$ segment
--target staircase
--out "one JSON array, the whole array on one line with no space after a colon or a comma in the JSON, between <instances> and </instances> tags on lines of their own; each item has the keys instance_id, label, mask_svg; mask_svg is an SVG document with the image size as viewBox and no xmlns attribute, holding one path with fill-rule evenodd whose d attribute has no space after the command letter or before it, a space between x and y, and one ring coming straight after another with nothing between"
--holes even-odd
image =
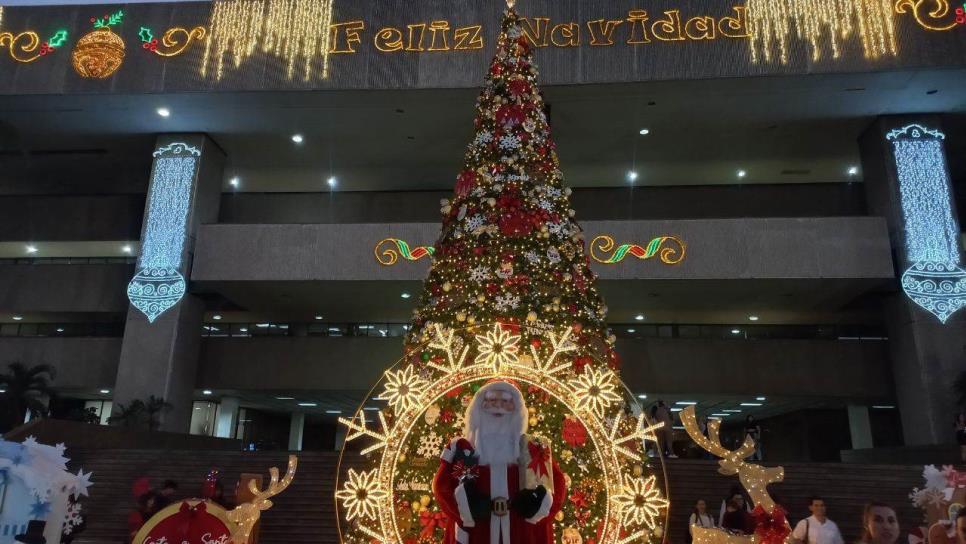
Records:
<instances>
[{"instance_id":1,"label":"staircase","mask_svg":"<svg viewBox=\"0 0 966 544\"><path fill-rule=\"evenodd\" d=\"M242 472L266 474L273 465L283 471L287 463L287 452L251 452L128 450L70 450L71 468L94 472L91 497L84 499L83 506L88 522L86 530L74 541L79 544L118 544L126 542L126 518L134 503L130 488L135 479L147 475L155 486L167 478L179 482L179 497L198 496L205 474L214 467L219 469L229 498L233 498L233 484ZM807 515L806 500L813 493L821 494L828 504L830 517L837 522L847 543L859 538L861 507L869 500L883 501L896 507L904 533L919 524L923 515L910 505L907 496L913 487L922 485L921 466L790 463L785 465L785 483L772 486L773 496L790 511L789 519L793 524ZM260 543L267 544L339 543L339 535L335 520L334 485L338 454L331 452L300 452L298 469L293 484L273 500L275 506L262 515ZM704 498L715 513L737 478L719 475L714 461L672 460L667 462L667 475L672 484L669 494L672 501L669 529L670 543L685 543L687 519L695 499Z\"/></svg>"}]
</instances>

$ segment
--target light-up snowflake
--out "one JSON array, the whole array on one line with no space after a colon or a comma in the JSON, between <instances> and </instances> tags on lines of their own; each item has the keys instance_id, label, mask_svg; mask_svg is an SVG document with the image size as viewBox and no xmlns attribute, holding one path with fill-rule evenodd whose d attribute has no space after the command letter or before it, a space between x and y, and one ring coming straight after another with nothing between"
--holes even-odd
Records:
<instances>
[{"instance_id":1,"label":"light-up snowflake","mask_svg":"<svg viewBox=\"0 0 966 544\"><path fill-rule=\"evenodd\" d=\"M385 400L396 410L404 410L418 403L422 389L426 387L427 382L415 373L414 367L409 366L400 371L390 371L386 373L386 380L385 389L382 395L378 399Z\"/></svg>"},{"instance_id":2,"label":"light-up snowflake","mask_svg":"<svg viewBox=\"0 0 966 544\"><path fill-rule=\"evenodd\" d=\"M496 297L495 308L501 311L505 311L509 309L516 309L520 303L520 297L518 296L506 294L508 295L501 295Z\"/></svg>"},{"instance_id":3,"label":"light-up snowflake","mask_svg":"<svg viewBox=\"0 0 966 544\"><path fill-rule=\"evenodd\" d=\"M594 413L599 418L603 418L605 412L610 405L621 400L613 379L614 375L612 371L606 370L599 370L589 367L570 383L576 394L578 408Z\"/></svg>"},{"instance_id":4,"label":"light-up snowflake","mask_svg":"<svg viewBox=\"0 0 966 544\"><path fill-rule=\"evenodd\" d=\"M558 263L561 259L559 251L556 247L550 247L547 251L547 256L549 261L553 264Z\"/></svg>"},{"instance_id":5,"label":"light-up snowflake","mask_svg":"<svg viewBox=\"0 0 966 544\"><path fill-rule=\"evenodd\" d=\"M518 360L518 355L520 336L512 334L504 330L500 324L496 322L491 330L484 334L475 336L478 347L478 354L475 360L477 364L491 365L497 371L505 365L517 364Z\"/></svg>"},{"instance_id":6,"label":"light-up snowflake","mask_svg":"<svg viewBox=\"0 0 966 544\"><path fill-rule=\"evenodd\" d=\"M478 214L476 214L466 219L465 223L465 227L467 232L472 232L484 225L484 217Z\"/></svg>"},{"instance_id":7,"label":"light-up snowflake","mask_svg":"<svg viewBox=\"0 0 966 544\"><path fill-rule=\"evenodd\" d=\"M356 518L376 519L379 501L385 499L388 495L387 491L379 487L376 475L377 471L357 472L353 469L349 469L344 487L335 494L337 498L343 501L343 505L346 510L346 519L351 521Z\"/></svg>"},{"instance_id":8,"label":"light-up snowflake","mask_svg":"<svg viewBox=\"0 0 966 544\"><path fill-rule=\"evenodd\" d=\"M438 456L442 450L443 440L441 436L432 431L420 437L418 446L416 450L416 454L421 457L430 458L434 458Z\"/></svg>"},{"instance_id":9,"label":"light-up snowflake","mask_svg":"<svg viewBox=\"0 0 966 544\"><path fill-rule=\"evenodd\" d=\"M538 203L539 207L545 210L550 210L553 208L553 204L550 200L544 199L540 199Z\"/></svg>"},{"instance_id":10,"label":"light-up snowflake","mask_svg":"<svg viewBox=\"0 0 966 544\"><path fill-rule=\"evenodd\" d=\"M487 267L483 266L479 266L472 269L470 273L470 278L472 281L479 282L485 281L490 278L490 271Z\"/></svg>"},{"instance_id":11,"label":"light-up snowflake","mask_svg":"<svg viewBox=\"0 0 966 544\"><path fill-rule=\"evenodd\" d=\"M477 135L475 140L477 144L486 144L490 143L493 139L492 134L488 131L480 131Z\"/></svg>"},{"instance_id":12,"label":"light-up snowflake","mask_svg":"<svg viewBox=\"0 0 966 544\"><path fill-rule=\"evenodd\" d=\"M534 250L528 250L525 254L526 259L532 264L536 264L540 262L540 257Z\"/></svg>"},{"instance_id":13,"label":"light-up snowflake","mask_svg":"<svg viewBox=\"0 0 966 544\"><path fill-rule=\"evenodd\" d=\"M625 475L623 488L622 492L613 498L624 524L646 525L650 529L655 529L655 520L659 518L663 509L667 508L669 503L662 495L656 484L656 477L652 475L646 478Z\"/></svg>"},{"instance_id":14,"label":"light-up snowflake","mask_svg":"<svg viewBox=\"0 0 966 544\"><path fill-rule=\"evenodd\" d=\"M500 138L499 145L502 149L509 150L514 150L520 147L521 143L520 139L515 136L507 135Z\"/></svg>"}]
</instances>

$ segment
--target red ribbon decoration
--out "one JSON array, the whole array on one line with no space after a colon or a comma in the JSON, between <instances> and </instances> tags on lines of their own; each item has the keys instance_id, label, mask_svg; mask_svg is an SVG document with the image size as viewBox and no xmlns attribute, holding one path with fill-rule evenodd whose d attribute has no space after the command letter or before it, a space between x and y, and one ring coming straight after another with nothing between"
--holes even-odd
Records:
<instances>
[{"instance_id":1,"label":"red ribbon decoration","mask_svg":"<svg viewBox=\"0 0 966 544\"><path fill-rule=\"evenodd\" d=\"M541 445L533 442L528 442L528 449L531 460L528 465L528 469L533 470L536 474L538 478L549 475L546 464L549 459L548 450Z\"/></svg>"},{"instance_id":2,"label":"red ribbon decoration","mask_svg":"<svg viewBox=\"0 0 966 544\"><path fill-rule=\"evenodd\" d=\"M423 510L420 514L420 525L423 527L419 535L420 540L432 538L436 528L444 528L447 517L443 512L430 512L427 510Z\"/></svg>"},{"instance_id":3,"label":"red ribbon decoration","mask_svg":"<svg viewBox=\"0 0 966 544\"><path fill-rule=\"evenodd\" d=\"M761 544L782 544L785 540L791 530L786 521L786 514L783 508L776 505L771 513L766 512L762 506L758 504L752 513L756 525L754 533L759 537Z\"/></svg>"}]
</instances>

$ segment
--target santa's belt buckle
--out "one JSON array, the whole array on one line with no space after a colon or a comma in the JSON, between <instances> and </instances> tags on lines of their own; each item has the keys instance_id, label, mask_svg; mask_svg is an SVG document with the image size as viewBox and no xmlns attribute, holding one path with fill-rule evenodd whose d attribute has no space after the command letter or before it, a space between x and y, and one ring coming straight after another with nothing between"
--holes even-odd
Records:
<instances>
[{"instance_id":1,"label":"santa's belt buckle","mask_svg":"<svg viewBox=\"0 0 966 544\"><path fill-rule=\"evenodd\" d=\"M509 512L509 502L508 498L502 497L498 497L493 499L492 500L492 513L497 516L506 516Z\"/></svg>"}]
</instances>

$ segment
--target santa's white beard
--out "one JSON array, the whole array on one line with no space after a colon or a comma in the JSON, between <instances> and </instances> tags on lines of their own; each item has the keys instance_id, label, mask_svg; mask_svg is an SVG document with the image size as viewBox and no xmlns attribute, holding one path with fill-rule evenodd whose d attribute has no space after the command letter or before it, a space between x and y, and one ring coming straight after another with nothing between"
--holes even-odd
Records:
<instances>
[{"instance_id":1,"label":"santa's white beard","mask_svg":"<svg viewBox=\"0 0 966 544\"><path fill-rule=\"evenodd\" d=\"M513 464L517 462L519 455L519 445L521 436L513 414L507 414L501 417L496 417L485 413L480 419L480 424L473 439L476 450L479 455L479 461L480 465L503 464Z\"/></svg>"}]
</instances>

